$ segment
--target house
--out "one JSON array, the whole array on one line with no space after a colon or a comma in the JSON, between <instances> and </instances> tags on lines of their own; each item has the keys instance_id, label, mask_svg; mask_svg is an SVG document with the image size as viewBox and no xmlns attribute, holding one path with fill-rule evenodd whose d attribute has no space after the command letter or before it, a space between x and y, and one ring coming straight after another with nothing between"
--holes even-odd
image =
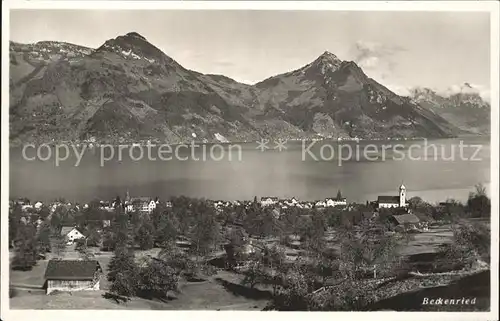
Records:
<instances>
[{"instance_id":1,"label":"house","mask_svg":"<svg viewBox=\"0 0 500 321\"><path fill-rule=\"evenodd\" d=\"M45 273L45 281L44 285L47 295L55 291L95 291L100 289L100 277L102 273L102 269L97 260L49 260Z\"/></svg>"},{"instance_id":2,"label":"house","mask_svg":"<svg viewBox=\"0 0 500 321\"><path fill-rule=\"evenodd\" d=\"M346 198L328 198L326 199L325 200L325 206L328 207L342 206L346 206L347 205L347 201Z\"/></svg>"},{"instance_id":3,"label":"house","mask_svg":"<svg viewBox=\"0 0 500 321\"><path fill-rule=\"evenodd\" d=\"M308 202L302 201L303 202L299 202L296 206L300 208L311 209L313 206L313 204Z\"/></svg>"},{"instance_id":4,"label":"house","mask_svg":"<svg viewBox=\"0 0 500 321\"><path fill-rule=\"evenodd\" d=\"M399 227L406 229L404 230L409 230L416 229L420 227L420 219L414 214L403 214L401 215L395 215L391 216L393 223L394 223Z\"/></svg>"},{"instance_id":5,"label":"house","mask_svg":"<svg viewBox=\"0 0 500 321\"><path fill-rule=\"evenodd\" d=\"M27 211L29 209L33 209L33 205L29 204L26 204L21 206L22 211Z\"/></svg>"},{"instance_id":6,"label":"house","mask_svg":"<svg viewBox=\"0 0 500 321\"><path fill-rule=\"evenodd\" d=\"M25 205L29 205L31 204L29 199L27 198L19 198L14 202L17 204L22 206Z\"/></svg>"},{"instance_id":7,"label":"house","mask_svg":"<svg viewBox=\"0 0 500 321\"><path fill-rule=\"evenodd\" d=\"M114 211L115 207L113 206L115 205L108 201L100 201L100 208L106 211Z\"/></svg>"},{"instance_id":8,"label":"house","mask_svg":"<svg viewBox=\"0 0 500 321\"><path fill-rule=\"evenodd\" d=\"M65 205L60 202L56 201L57 202L52 203L50 207L51 214L55 212L57 208L64 206Z\"/></svg>"},{"instance_id":9,"label":"house","mask_svg":"<svg viewBox=\"0 0 500 321\"><path fill-rule=\"evenodd\" d=\"M172 206L173 206L171 201L167 201L166 200L165 205L167 208L172 208Z\"/></svg>"},{"instance_id":10,"label":"house","mask_svg":"<svg viewBox=\"0 0 500 321\"><path fill-rule=\"evenodd\" d=\"M279 200L278 197L262 197L261 200L261 205L264 206L270 206L278 203Z\"/></svg>"},{"instance_id":11,"label":"house","mask_svg":"<svg viewBox=\"0 0 500 321\"><path fill-rule=\"evenodd\" d=\"M378 204L378 208L394 208L399 207L400 202L399 197L400 196L378 196L377 202Z\"/></svg>"},{"instance_id":12,"label":"house","mask_svg":"<svg viewBox=\"0 0 500 321\"><path fill-rule=\"evenodd\" d=\"M34 208L37 210L41 209L41 208L43 205L44 204L40 201L38 201L34 204Z\"/></svg>"},{"instance_id":13,"label":"house","mask_svg":"<svg viewBox=\"0 0 500 321\"><path fill-rule=\"evenodd\" d=\"M285 199L281 201L287 206L296 206L298 204L298 200L294 197L290 198L292 199Z\"/></svg>"},{"instance_id":14,"label":"house","mask_svg":"<svg viewBox=\"0 0 500 321\"><path fill-rule=\"evenodd\" d=\"M406 187L402 184L399 189L399 195L397 196L378 196L377 205L378 203L378 208L392 208L403 207L407 207L408 203L406 201Z\"/></svg>"},{"instance_id":15,"label":"house","mask_svg":"<svg viewBox=\"0 0 500 321\"><path fill-rule=\"evenodd\" d=\"M219 201L214 201L214 203L213 204L216 209L221 210L222 210L222 208L231 206L231 202L227 201L217 200Z\"/></svg>"},{"instance_id":16,"label":"house","mask_svg":"<svg viewBox=\"0 0 500 321\"><path fill-rule=\"evenodd\" d=\"M319 201L315 201L315 205L313 205L317 208L321 208L326 207L326 202L321 200L317 200Z\"/></svg>"},{"instance_id":17,"label":"house","mask_svg":"<svg viewBox=\"0 0 500 321\"><path fill-rule=\"evenodd\" d=\"M156 207L159 202L157 197L155 200L154 200L148 197L139 197L135 198L132 198L127 204L125 208L126 208L126 212L129 212L138 211L142 213L151 213Z\"/></svg>"},{"instance_id":18,"label":"house","mask_svg":"<svg viewBox=\"0 0 500 321\"><path fill-rule=\"evenodd\" d=\"M148 203L148 211L149 213L153 212L159 202L158 198L154 199L156 200L151 199Z\"/></svg>"},{"instance_id":19,"label":"house","mask_svg":"<svg viewBox=\"0 0 500 321\"><path fill-rule=\"evenodd\" d=\"M338 190L337 195L335 198L326 198L325 201L325 205L326 207L345 206L347 205L347 201L346 198L342 197L342 194L340 190Z\"/></svg>"},{"instance_id":20,"label":"house","mask_svg":"<svg viewBox=\"0 0 500 321\"><path fill-rule=\"evenodd\" d=\"M81 232L75 227L65 226L63 226L61 230L61 236L65 237L66 241L67 239L67 244L73 244L74 241L78 239L86 239L85 235Z\"/></svg>"}]
</instances>

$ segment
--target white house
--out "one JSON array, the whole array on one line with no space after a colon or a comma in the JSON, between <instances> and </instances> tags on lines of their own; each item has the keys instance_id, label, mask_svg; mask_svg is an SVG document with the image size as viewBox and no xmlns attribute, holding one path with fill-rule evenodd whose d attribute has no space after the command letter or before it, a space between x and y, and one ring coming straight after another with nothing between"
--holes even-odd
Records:
<instances>
[{"instance_id":1,"label":"white house","mask_svg":"<svg viewBox=\"0 0 500 321\"><path fill-rule=\"evenodd\" d=\"M151 199L148 204L148 211L149 213L153 212L153 211L156 207L158 203L158 200L153 200Z\"/></svg>"},{"instance_id":2,"label":"white house","mask_svg":"<svg viewBox=\"0 0 500 321\"><path fill-rule=\"evenodd\" d=\"M326 202L321 200L315 202L315 207L321 208L322 207L326 207Z\"/></svg>"},{"instance_id":3,"label":"white house","mask_svg":"<svg viewBox=\"0 0 500 321\"><path fill-rule=\"evenodd\" d=\"M378 208L392 208L405 207L407 206L406 197L406 187L402 184L399 189L399 195L397 196L379 196L377 201L378 203Z\"/></svg>"},{"instance_id":4,"label":"white house","mask_svg":"<svg viewBox=\"0 0 500 321\"><path fill-rule=\"evenodd\" d=\"M156 208L159 203L159 202L158 198L154 199L153 199L149 197L136 197L138 198L133 198L129 201L126 201L125 204L126 204L125 209L126 212L132 212L136 210L142 213L152 213Z\"/></svg>"},{"instance_id":5,"label":"white house","mask_svg":"<svg viewBox=\"0 0 500 321\"><path fill-rule=\"evenodd\" d=\"M66 241L67 239L67 244L73 244L74 241L80 239L84 239L86 238L79 230L74 227L62 227L61 232L61 236L65 237Z\"/></svg>"},{"instance_id":6,"label":"white house","mask_svg":"<svg viewBox=\"0 0 500 321\"><path fill-rule=\"evenodd\" d=\"M302 201L303 202L299 202L296 206L300 208L302 208L309 209L313 207L313 204L308 202Z\"/></svg>"},{"instance_id":7,"label":"white house","mask_svg":"<svg viewBox=\"0 0 500 321\"><path fill-rule=\"evenodd\" d=\"M42 208L41 207L43 206L43 203L40 201L38 201L34 204L34 208L38 210Z\"/></svg>"},{"instance_id":8,"label":"white house","mask_svg":"<svg viewBox=\"0 0 500 321\"><path fill-rule=\"evenodd\" d=\"M283 203L288 206L295 206L299 203L297 199L294 197L290 198L292 199L287 199L283 200Z\"/></svg>"},{"instance_id":9,"label":"white house","mask_svg":"<svg viewBox=\"0 0 500 321\"><path fill-rule=\"evenodd\" d=\"M328 207L343 206L347 205L347 201L346 198L327 198L325 201L325 206Z\"/></svg>"},{"instance_id":10,"label":"white house","mask_svg":"<svg viewBox=\"0 0 500 321\"><path fill-rule=\"evenodd\" d=\"M22 205L21 208L23 211L27 211L28 209L32 209L33 207L33 205L29 204L25 204L27 205Z\"/></svg>"},{"instance_id":11,"label":"white house","mask_svg":"<svg viewBox=\"0 0 500 321\"><path fill-rule=\"evenodd\" d=\"M264 206L270 206L278 203L279 200L278 197L262 197L261 200L261 205Z\"/></svg>"}]
</instances>

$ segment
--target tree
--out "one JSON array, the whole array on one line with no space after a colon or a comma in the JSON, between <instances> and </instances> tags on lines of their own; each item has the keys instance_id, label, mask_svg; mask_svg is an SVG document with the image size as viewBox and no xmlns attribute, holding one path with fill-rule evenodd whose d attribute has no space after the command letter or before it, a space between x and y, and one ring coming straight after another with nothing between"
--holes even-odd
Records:
<instances>
[{"instance_id":1,"label":"tree","mask_svg":"<svg viewBox=\"0 0 500 321\"><path fill-rule=\"evenodd\" d=\"M62 258L67 245L67 241L66 241L65 237L64 237L60 235L56 235L54 239L53 240L52 249L52 253L54 253L57 257Z\"/></svg>"},{"instance_id":2,"label":"tree","mask_svg":"<svg viewBox=\"0 0 500 321\"><path fill-rule=\"evenodd\" d=\"M139 268L135 260L133 252L118 246L108 266L108 274L107 278L110 283L110 292L120 295L129 297L135 295L137 292L139 284Z\"/></svg>"},{"instance_id":3,"label":"tree","mask_svg":"<svg viewBox=\"0 0 500 321\"><path fill-rule=\"evenodd\" d=\"M244 241L245 237L244 230L236 228L231 228L227 233L226 238L227 242L224 246L226 253L226 268L232 269L236 266L237 262L242 256Z\"/></svg>"},{"instance_id":4,"label":"tree","mask_svg":"<svg viewBox=\"0 0 500 321\"><path fill-rule=\"evenodd\" d=\"M87 240L86 240L88 248L89 247L96 247L100 246L102 239L101 235L97 230L95 227L92 226L87 228Z\"/></svg>"},{"instance_id":5,"label":"tree","mask_svg":"<svg viewBox=\"0 0 500 321\"><path fill-rule=\"evenodd\" d=\"M245 275L241 282L241 284L250 286L250 288L254 288L257 284L262 283L266 280L267 280L267 276L264 271L264 268L262 260L260 258L255 260L250 261L245 272Z\"/></svg>"},{"instance_id":6,"label":"tree","mask_svg":"<svg viewBox=\"0 0 500 321\"><path fill-rule=\"evenodd\" d=\"M42 206L39 211L39 215L41 219L46 220L47 218L50 214L50 210L46 205L42 205Z\"/></svg>"},{"instance_id":7,"label":"tree","mask_svg":"<svg viewBox=\"0 0 500 321\"><path fill-rule=\"evenodd\" d=\"M452 261L466 266L470 266L479 259L490 263L491 244L490 240L491 236L491 232L486 224L479 222L470 222L462 221L457 225L453 225L453 242L442 247L442 252L445 257Z\"/></svg>"},{"instance_id":8,"label":"tree","mask_svg":"<svg viewBox=\"0 0 500 321\"><path fill-rule=\"evenodd\" d=\"M409 206L410 208L414 209L418 208L427 204L428 203L424 202L422 198L418 196L414 196L416 197L413 197L408 200Z\"/></svg>"},{"instance_id":9,"label":"tree","mask_svg":"<svg viewBox=\"0 0 500 321\"><path fill-rule=\"evenodd\" d=\"M187 276L192 276L193 272L195 269L195 264L190 259L187 254L183 251L175 247L175 245L171 242L163 244L163 247L159 253L157 258L165 263L165 264L174 269L177 274L183 274Z\"/></svg>"},{"instance_id":10,"label":"tree","mask_svg":"<svg viewBox=\"0 0 500 321\"><path fill-rule=\"evenodd\" d=\"M18 229L19 229L21 225L22 211L21 204L20 206L17 202L16 204L14 204L13 208L9 210L9 247L13 246L13 244L15 240L18 233Z\"/></svg>"},{"instance_id":11,"label":"tree","mask_svg":"<svg viewBox=\"0 0 500 321\"><path fill-rule=\"evenodd\" d=\"M192 249L197 256L202 256L207 254L214 249L214 245L215 245L219 238L219 226L216 220L215 213L208 211L204 212L200 212L197 217L196 221L191 231Z\"/></svg>"},{"instance_id":12,"label":"tree","mask_svg":"<svg viewBox=\"0 0 500 321\"><path fill-rule=\"evenodd\" d=\"M149 218L150 217L144 217L141 225L137 232L136 240L140 248L143 250L151 249L153 247L154 243L154 228Z\"/></svg>"},{"instance_id":13,"label":"tree","mask_svg":"<svg viewBox=\"0 0 500 321\"><path fill-rule=\"evenodd\" d=\"M311 217L311 219L306 221L304 226L302 226L301 237L306 243L308 249L316 253L322 251L325 245L324 239L326 228L326 224L324 216L319 211L314 211Z\"/></svg>"},{"instance_id":14,"label":"tree","mask_svg":"<svg viewBox=\"0 0 500 321\"><path fill-rule=\"evenodd\" d=\"M120 247L123 248L133 248L133 236L131 232L131 227L129 223L127 215L117 215L116 219L113 223L111 227L113 232L114 247L115 249ZM118 210L119 208L115 209Z\"/></svg>"},{"instance_id":15,"label":"tree","mask_svg":"<svg viewBox=\"0 0 500 321\"><path fill-rule=\"evenodd\" d=\"M103 231L102 240L101 250L106 251L112 251L115 249L116 245L116 239L114 234L112 230L108 228Z\"/></svg>"},{"instance_id":16,"label":"tree","mask_svg":"<svg viewBox=\"0 0 500 321\"><path fill-rule=\"evenodd\" d=\"M94 255L88 251L87 242L85 239L79 239L77 240L76 241L76 249L79 253L80 254L80 258L84 260L88 260Z\"/></svg>"},{"instance_id":17,"label":"tree","mask_svg":"<svg viewBox=\"0 0 500 321\"><path fill-rule=\"evenodd\" d=\"M51 243L50 239L51 233L50 226L48 223L44 222L39 226L39 231L37 237L38 248L40 253L44 253L52 251L51 250Z\"/></svg>"},{"instance_id":18,"label":"tree","mask_svg":"<svg viewBox=\"0 0 500 321\"><path fill-rule=\"evenodd\" d=\"M472 217L490 217L491 209L491 201L486 192L486 188L481 184L477 184L475 187L475 192L471 192L468 199L467 203L467 207L469 212Z\"/></svg>"},{"instance_id":19,"label":"tree","mask_svg":"<svg viewBox=\"0 0 500 321\"><path fill-rule=\"evenodd\" d=\"M52 214L50 221L50 225L52 230L54 234L59 233L62 227L63 220L64 216L65 207L61 206L58 206L54 212Z\"/></svg>"},{"instance_id":20,"label":"tree","mask_svg":"<svg viewBox=\"0 0 500 321\"><path fill-rule=\"evenodd\" d=\"M179 277L175 270L163 261L152 257L140 270L140 281L139 288L142 295L147 294L148 297L154 297L167 298L169 291L178 291L178 283Z\"/></svg>"},{"instance_id":21,"label":"tree","mask_svg":"<svg viewBox=\"0 0 500 321\"><path fill-rule=\"evenodd\" d=\"M170 242L174 240L178 234L179 227L179 223L176 217L172 213L168 212L163 212L163 214L157 214L157 216L153 216L153 221L156 227L155 236L155 240L157 244L162 244Z\"/></svg>"},{"instance_id":22,"label":"tree","mask_svg":"<svg viewBox=\"0 0 500 321\"><path fill-rule=\"evenodd\" d=\"M397 241L394 237L386 235L384 227L366 221L364 224L360 226L360 230L356 232L349 230L344 231L342 238L340 261L339 263L340 271L345 277L352 279L356 279L369 272L373 273L373 277L381 276L376 272L387 272L394 267L397 245Z\"/></svg>"},{"instance_id":23,"label":"tree","mask_svg":"<svg viewBox=\"0 0 500 321\"><path fill-rule=\"evenodd\" d=\"M279 288L277 295L273 296L272 303L275 309L287 311L307 311L311 305L309 301L309 295L314 289L312 281L308 274L304 272L300 264L296 263L292 267L283 277L283 286Z\"/></svg>"},{"instance_id":24,"label":"tree","mask_svg":"<svg viewBox=\"0 0 500 321\"><path fill-rule=\"evenodd\" d=\"M38 254L38 249L35 237L36 233L36 229L33 225L29 224L21 224L18 229L16 238L14 242L16 244L14 245L15 253L11 265L13 269L24 270L28 270L32 268L36 263Z\"/></svg>"}]
</instances>

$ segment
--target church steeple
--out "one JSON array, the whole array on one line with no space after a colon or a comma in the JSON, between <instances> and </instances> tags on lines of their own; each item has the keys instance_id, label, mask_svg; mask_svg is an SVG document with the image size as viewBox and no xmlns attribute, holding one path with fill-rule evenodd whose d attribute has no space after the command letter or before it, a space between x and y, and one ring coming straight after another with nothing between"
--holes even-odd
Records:
<instances>
[{"instance_id":1,"label":"church steeple","mask_svg":"<svg viewBox=\"0 0 500 321\"><path fill-rule=\"evenodd\" d=\"M401 207L405 207L406 205L406 188L403 183L402 183L400 187L399 188L399 206Z\"/></svg>"},{"instance_id":2,"label":"church steeple","mask_svg":"<svg viewBox=\"0 0 500 321\"><path fill-rule=\"evenodd\" d=\"M130 201L130 196L128 188L127 190L125 200L126 203L129 203Z\"/></svg>"}]
</instances>

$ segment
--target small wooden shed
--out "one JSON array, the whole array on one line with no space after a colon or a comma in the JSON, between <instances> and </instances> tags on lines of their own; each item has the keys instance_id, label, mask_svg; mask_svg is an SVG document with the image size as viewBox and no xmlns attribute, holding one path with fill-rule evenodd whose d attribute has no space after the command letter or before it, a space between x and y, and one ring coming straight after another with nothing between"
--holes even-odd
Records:
<instances>
[{"instance_id":1,"label":"small wooden shed","mask_svg":"<svg viewBox=\"0 0 500 321\"><path fill-rule=\"evenodd\" d=\"M50 260L48 263L45 274L45 282L46 294L56 291L73 291L96 290L100 290L100 279L102 272L102 268L97 260Z\"/></svg>"}]
</instances>

